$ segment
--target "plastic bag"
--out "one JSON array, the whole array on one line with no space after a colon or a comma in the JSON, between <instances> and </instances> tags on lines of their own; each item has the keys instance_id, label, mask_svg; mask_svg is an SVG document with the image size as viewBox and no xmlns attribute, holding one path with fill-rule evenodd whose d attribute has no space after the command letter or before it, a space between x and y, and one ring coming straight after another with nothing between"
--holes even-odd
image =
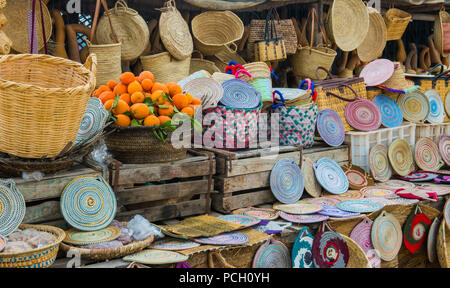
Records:
<instances>
[{"instance_id":1,"label":"plastic bag","mask_svg":"<svg viewBox=\"0 0 450 288\"><path fill-rule=\"evenodd\" d=\"M100 143L93 144L96 145L93 147L95 147L93 151L90 155L94 161L95 161L102 164L106 164L107 162L106 158L111 158L112 156L111 154L107 152L107 147L104 142L104 140L102 140L98 142Z\"/></svg>"},{"instance_id":2,"label":"plastic bag","mask_svg":"<svg viewBox=\"0 0 450 288\"><path fill-rule=\"evenodd\" d=\"M41 181L45 175L43 172L38 171L34 171L32 172L22 172L22 177L24 180L28 180L33 179L31 180Z\"/></svg>"},{"instance_id":3,"label":"plastic bag","mask_svg":"<svg viewBox=\"0 0 450 288\"><path fill-rule=\"evenodd\" d=\"M33 247L27 243L23 241L18 241L14 242L8 242L6 245L6 246L2 252L5 253L18 253L28 251L33 249Z\"/></svg>"},{"instance_id":4,"label":"plastic bag","mask_svg":"<svg viewBox=\"0 0 450 288\"><path fill-rule=\"evenodd\" d=\"M128 230L132 233L132 237L137 240L142 240L150 236L150 235L154 235L158 238L160 238L164 237L164 236L160 230L156 227L150 224L150 222L146 219L140 215L138 214L130 221L129 221L127 226Z\"/></svg>"}]
</instances>

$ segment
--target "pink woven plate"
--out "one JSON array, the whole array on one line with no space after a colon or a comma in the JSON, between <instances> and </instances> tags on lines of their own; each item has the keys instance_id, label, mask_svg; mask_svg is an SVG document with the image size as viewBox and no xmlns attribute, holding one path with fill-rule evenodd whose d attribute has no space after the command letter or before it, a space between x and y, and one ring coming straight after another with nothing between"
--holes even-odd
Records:
<instances>
[{"instance_id":1,"label":"pink woven plate","mask_svg":"<svg viewBox=\"0 0 450 288\"><path fill-rule=\"evenodd\" d=\"M381 115L377 105L371 101L366 99L358 99L358 100L351 102L346 105L345 112L345 116L349 124L354 128L363 131L371 131L375 130L381 126Z\"/></svg>"},{"instance_id":2,"label":"pink woven plate","mask_svg":"<svg viewBox=\"0 0 450 288\"><path fill-rule=\"evenodd\" d=\"M371 237L371 230L373 221L366 217L359 223L355 226L350 235L350 238L354 240L363 250L368 258L370 262L372 267L377 267L380 265L381 261L373 247Z\"/></svg>"},{"instance_id":3,"label":"pink woven plate","mask_svg":"<svg viewBox=\"0 0 450 288\"><path fill-rule=\"evenodd\" d=\"M382 84L391 78L394 72L394 63L387 59L377 59L366 65L360 73L360 77L364 78L364 80L367 86L376 86Z\"/></svg>"}]
</instances>

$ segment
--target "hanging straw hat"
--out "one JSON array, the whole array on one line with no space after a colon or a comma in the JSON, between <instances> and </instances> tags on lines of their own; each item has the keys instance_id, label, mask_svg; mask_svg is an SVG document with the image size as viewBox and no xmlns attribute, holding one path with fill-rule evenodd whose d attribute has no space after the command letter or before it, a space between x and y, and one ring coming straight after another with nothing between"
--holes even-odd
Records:
<instances>
[{"instance_id":1,"label":"hanging straw hat","mask_svg":"<svg viewBox=\"0 0 450 288\"><path fill-rule=\"evenodd\" d=\"M332 39L341 50L346 51L353 51L362 43L369 30L369 14L367 9L363 2L359 0L334 0L331 10L328 14L327 33L331 40Z\"/></svg>"},{"instance_id":2,"label":"hanging straw hat","mask_svg":"<svg viewBox=\"0 0 450 288\"><path fill-rule=\"evenodd\" d=\"M445 10L441 10L437 16L436 16L434 24L434 43L439 53L445 57L449 55L449 53L444 53L444 33L443 24L446 23L450 23L450 14L448 14Z\"/></svg>"},{"instance_id":3,"label":"hanging straw hat","mask_svg":"<svg viewBox=\"0 0 450 288\"><path fill-rule=\"evenodd\" d=\"M386 45L387 37L387 32L386 25L383 18L379 12L373 8L369 7L367 8L369 15L369 30L364 40L361 45L357 48L357 52L359 57L362 62L368 62L372 61L376 59L382 54L384 49Z\"/></svg>"},{"instance_id":4,"label":"hanging straw hat","mask_svg":"<svg viewBox=\"0 0 450 288\"><path fill-rule=\"evenodd\" d=\"M414 82L405 78L403 69L399 62L394 62L395 69L393 74L391 78L381 85L391 89L398 90L406 90L414 87Z\"/></svg>"}]
</instances>

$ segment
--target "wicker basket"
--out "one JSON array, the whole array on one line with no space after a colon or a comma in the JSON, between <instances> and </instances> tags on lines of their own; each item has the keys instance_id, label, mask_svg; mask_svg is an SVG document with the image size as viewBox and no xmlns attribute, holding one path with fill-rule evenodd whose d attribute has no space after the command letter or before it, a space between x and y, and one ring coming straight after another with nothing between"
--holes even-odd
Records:
<instances>
[{"instance_id":1,"label":"wicker basket","mask_svg":"<svg viewBox=\"0 0 450 288\"><path fill-rule=\"evenodd\" d=\"M96 75L96 88L102 85L106 85L109 80L113 80L119 83L119 78L122 72L121 63L121 43L114 44L96 45L91 44L86 38L86 42L88 47L89 53L95 53L97 57L98 67Z\"/></svg>"},{"instance_id":2,"label":"wicker basket","mask_svg":"<svg viewBox=\"0 0 450 288\"><path fill-rule=\"evenodd\" d=\"M140 59L144 70L148 71L152 71L155 77L155 81L163 83L172 82L177 82L184 79L190 75L190 70L191 56L183 60L177 60L173 57L167 52L163 52L158 54L146 56L141 56Z\"/></svg>"},{"instance_id":3,"label":"wicker basket","mask_svg":"<svg viewBox=\"0 0 450 288\"><path fill-rule=\"evenodd\" d=\"M387 11L384 17L387 29L387 41L401 39L408 25L412 20L412 16L408 13L399 9L393 8Z\"/></svg>"},{"instance_id":4,"label":"wicker basket","mask_svg":"<svg viewBox=\"0 0 450 288\"><path fill-rule=\"evenodd\" d=\"M370 264L370 262L362 248L353 240L350 238L342 234L340 234L344 239L348 247L350 256L346 268L372 268Z\"/></svg>"},{"instance_id":5,"label":"wicker basket","mask_svg":"<svg viewBox=\"0 0 450 288\"><path fill-rule=\"evenodd\" d=\"M89 98L95 87L95 76L97 63L95 55L91 55L84 66L76 62L62 58L39 54L22 54L20 55L7 55L0 57L0 107L4 107L0 111L0 151L5 153L24 158L36 158L55 157L70 143L75 141Z\"/></svg>"},{"instance_id":6,"label":"wicker basket","mask_svg":"<svg viewBox=\"0 0 450 288\"><path fill-rule=\"evenodd\" d=\"M184 148L176 149L172 146L171 141L172 132L168 132L168 136L164 145L154 136L152 127L124 127L112 126L118 130L105 137L105 143L109 151L113 156L116 159L125 164L142 164L168 162L185 159L187 155L187 149Z\"/></svg>"},{"instance_id":7,"label":"wicker basket","mask_svg":"<svg viewBox=\"0 0 450 288\"><path fill-rule=\"evenodd\" d=\"M0 268L43 268L51 266L54 262L58 253L59 248L60 244L65 237L65 232L61 229L56 227L45 225L41 225L21 224L18 229L27 229L32 228L41 231L47 232L53 234L57 239L55 243L39 248L24 252L18 253L0 253Z\"/></svg>"},{"instance_id":8,"label":"wicker basket","mask_svg":"<svg viewBox=\"0 0 450 288\"><path fill-rule=\"evenodd\" d=\"M203 70L204 70L212 74L216 72L221 72L221 70L217 67L213 61L211 61L203 59L203 54L199 53L200 58L191 58L190 66L190 70L189 74L192 74L198 71Z\"/></svg>"},{"instance_id":9,"label":"wicker basket","mask_svg":"<svg viewBox=\"0 0 450 288\"><path fill-rule=\"evenodd\" d=\"M214 62L219 69L223 72L224 72L230 61L233 61L237 63L242 65L246 63L245 59L235 52L231 51L230 49L224 48L219 51L213 56L212 56L210 60Z\"/></svg>"}]
</instances>

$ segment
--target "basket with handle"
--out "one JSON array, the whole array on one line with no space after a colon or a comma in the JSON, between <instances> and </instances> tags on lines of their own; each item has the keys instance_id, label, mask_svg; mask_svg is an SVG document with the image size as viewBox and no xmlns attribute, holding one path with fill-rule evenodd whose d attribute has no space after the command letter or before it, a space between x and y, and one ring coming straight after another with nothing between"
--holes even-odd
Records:
<instances>
[{"instance_id":1,"label":"basket with handle","mask_svg":"<svg viewBox=\"0 0 450 288\"><path fill-rule=\"evenodd\" d=\"M273 99L272 92L272 82L270 76L268 78L262 77L256 77L247 70L240 69L242 70L238 70L235 74L235 77L245 81L248 83L256 90L261 93L261 100L264 104L271 103L272 103ZM262 63L267 66L265 63L261 62ZM270 74L270 69L269 71L269 76ZM239 75L243 74L243 76Z\"/></svg>"},{"instance_id":2,"label":"basket with handle","mask_svg":"<svg viewBox=\"0 0 450 288\"><path fill-rule=\"evenodd\" d=\"M71 148L76 138L89 98L95 87L95 77L97 62L95 54L91 54L84 65L67 59L41 54L21 54L0 56L0 104L3 108L0 112L0 151L5 153L24 158L52 158Z\"/></svg>"},{"instance_id":3,"label":"basket with handle","mask_svg":"<svg viewBox=\"0 0 450 288\"><path fill-rule=\"evenodd\" d=\"M275 24L275 17L271 10L268 14L265 21L265 31L264 38L261 40L255 41L253 45L254 49L254 57L255 61L261 61L266 62L283 60L287 58L286 48L285 41L282 37L278 37L278 33Z\"/></svg>"},{"instance_id":4,"label":"basket with handle","mask_svg":"<svg viewBox=\"0 0 450 288\"><path fill-rule=\"evenodd\" d=\"M178 60L173 57L169 52L163 52L154 55L142 56L140 58L142 65L144 70L148 71L152 71L157 82L165 83L173 81L173 82L177 82L184 79L190 75L191 56L182 60Z\"/></svg>"},{"instance_id":5,"label":"basket with handle","mask_svg":"<svg viewBox=\"0 0 450 288\"><path fill-rule=\"evenodd\" d=\"M212 74L216 72L221 72L221 70L217 67L213 61L211 61L204 59L203 55L198 51L194 51L193 55L195 53L199 55L199 58L191 58L190 66L190 70L189 74L192 74L198 71L203 70L204 70Z\"/></svg>"},{"instance_id":6,"label":"basket with handle","mask_svg":"<svg viewBox=\"0 0 450 288\"><path fill-rule=\"evenodd\" d=\"M435 90L440 96L444 104L445 103L447 95L450 91L449 82L450 78L448 75L450 72L450 70L444 71L444 67L441 63L430 69L429 74L430 74L437 69L441 68L439 72L434 78L420 78L420 90L424 93L429 90ZM444 122L450 122L449 115L446 115Z\"/></svg>"},{"instance_id":7,"label":"basket with handle","mask_svg":"<svg viewBox=\"0 0 450 288\"><path fill-rule=\"evenodd\" d=\"M387 41L401 39L408 25L412 20L412 16L408 13L402 10L395 8L390 8L386 13L384 17L385 22L387 30Z\"/></svg>"}]
</instances>

